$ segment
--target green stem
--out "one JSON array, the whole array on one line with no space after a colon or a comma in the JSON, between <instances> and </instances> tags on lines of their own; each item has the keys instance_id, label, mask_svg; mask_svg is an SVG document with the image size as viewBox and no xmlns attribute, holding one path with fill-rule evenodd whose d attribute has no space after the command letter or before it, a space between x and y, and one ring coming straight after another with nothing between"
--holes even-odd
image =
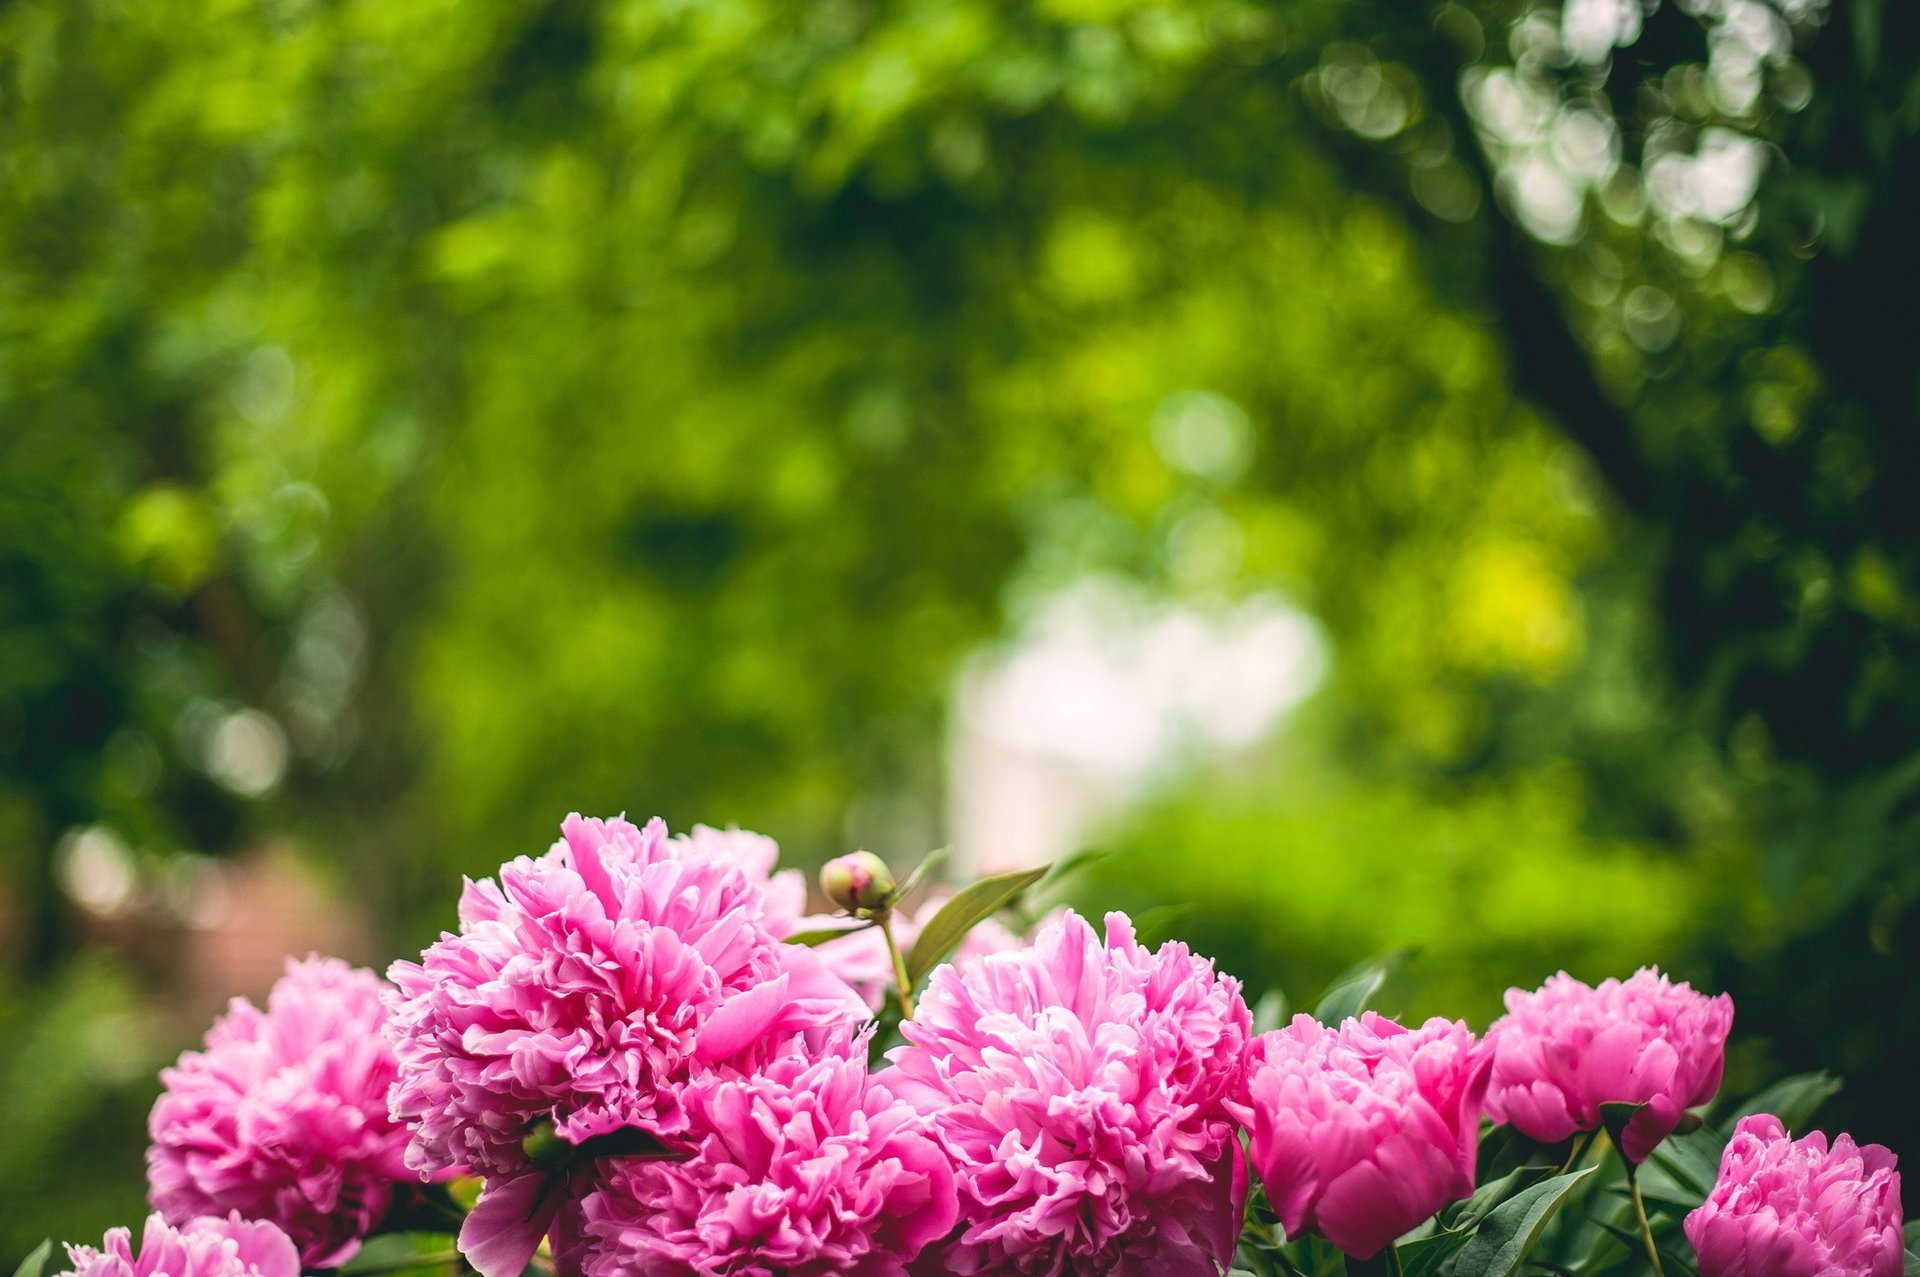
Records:
<instances>
[{"instance_id":1,"label":"green stem","mask_svg":"<svg viewBox=\"0 0 1920 1277\"><path fill-rule=\"evenodd\" d=\"M1396 1247L1390 1243L1385 1252L1389 1270L1393 1277L1404 1277L1404 1271Z\"/></svg>"},{"instance_id":2,"label":"green stem","mask_svg":"<svg viewBox=\"0 0 1920 1277\"><path fill-rule=\"evenodd\" d=\"M354 1268L342 1273L340 1277L376 1277L376 1275L406 1272L427 1268L446 1266L461 1260L461 1254L456 1250L417 1255L386 1262Z\"/></svg>"},{"instance_id":3,"label":"green stem","mask_svg":"<svg viewBox=\"0 0 1920 1277\"><path fill-rule=\"evenodd\" d=\"M891 911L881 914L878 920L892 963L903 1018L910 1019L915 1015L910 981L904 957L895 938L891 924Z\"/></svg>"},{"instance_id":4,"label":"green stem","mask_svg":"<svg viewBox=\"0 0 1920 1277\"><path fill-rule=\"evenodd\" d=\"M1628 1181L1639 1228L1655 1277L1664 1277L1663 1269L1633 1165L1628 1162Z\"/></svg>"}]
</instances>

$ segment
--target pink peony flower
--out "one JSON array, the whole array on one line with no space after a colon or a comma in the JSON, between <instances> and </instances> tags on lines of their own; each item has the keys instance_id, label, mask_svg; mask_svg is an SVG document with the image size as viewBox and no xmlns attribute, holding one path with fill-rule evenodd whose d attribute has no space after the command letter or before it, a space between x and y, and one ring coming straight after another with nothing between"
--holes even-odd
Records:
<instances>
[{"instance_id":1,"label":"pink peony flower","mask_svg":"<svg viewBox=\"0 0 1920 1277\"><path fill-rule=\"evenodd\" d=\"M710 1075L685 1091L693 1152L680 1162L618 1162L582 1205L588 1242L586 1277L753 1277L904 1276L907 1262L950 1231L956 1218L953 1174L944 1152L925 1134L921 1117L868 1075L866 1038L842 1035L822 1053L791 1054L752 1074Z\"/></svg>"},{"instance_id":2,"label":"pink peony flower","mask_svg":"<svg viewBox=\"0 0 1920 1277\"><path fill-rule=\"evenodd\" d=\"M101 1248L67 1246L71 1270L61 1277L299 1277L301 1260L291 1239L271 1222L246 1222L237 1213L227 1218L204 1217L191 1220L176 1229L157 1214L146 1219L139 1256L132 1253L130 1231L124 1227L108 1231Z\"/></svg>"},{"instance_id":3,"label":"pink peony flower","mask_svg":"<svg viewBox=\"0 0 1920 1277\"><path fill-rule=\"evenodd\" d=\"M1241 1117L1251 1134L1251 1161L1289 1238L1316 1229L1343 1252L1367 1260L1449 1202L1473 1194L1480 1115L1492 1058L1464 1024L1436 1018L1413 1030L1370 1012L1335 1029L1300 1014L1288 1027L1260 1036L1251 1049Z\"/></svg>"},{"instance_id":4,"label":"pink peony flower","mask_svg":"<svg viewBox=\"0 0 1920 1277\"><path fill-rule=\"evenodd\" d=\"M797 869L778 870L779 846L773 838L735 827L723 830L697 823L689 833L674 836L675 850L683 857L735 864L755 883L761 886L763 903L762 924L776 938L784 938L800 928L807 908L807 889L804 875ZM613 821L606 825L633 828L625 821Z\"/></svg>"},{"instance_id":5,"label":"pink peony flower","mask_svg":"<svg viewBox=\"0 0 1920 1277\"><path fill-rule=\"evenodd\" d=\"M799 1031L858 1021L866 1007L810 950L781 943L767 928L764 890L736 862L702 853L700 839L676 844L657 819L640 830L623 820L588 820L573 814L563 825L564 839L539 859L520 858L502 867L498 881L468 882L460 907L461 931L443 936L417 963L395 962L389 1025L400 1067L390 1109L414 1130L407 1163L425 1173L463 1165L484 1179L485 1193L461 1232L461 1249L484 1277L517 1277L545 1233L553 1232L557 1253L577 1238L577 1198L592 1188L597 1165L537 1168L522 1143L549 1121L559 1140L575 1146L632 1129L669 1136L688 1126L680 1092L702 1069L749 1060Z\"/></svg>"},{"instance_id":6,"label":"pink peony flower","mask_svg":"<svg viewBox=\"0 0 1920 1277\"><path fill-rule=\"evenodd\" d=\"M871 1010L878 1011L895 982L891 959L879 929L870 927L816 945L816 951L831 970L860 994ZM1028 942L991 917L972 928L948 960L962 966L980 957L1027 947ZM914 913L896 912L892 921L895 938L904 953L910 953L922 930L951 897L940 894L927 900ZM845 917L819 915L803 920L799 929L824 928L849 924Z\"/></svg>"},{"instance_id":7,"label":"pink peony flower","mask_svg":"<svg viewBox=\"0 0 1920 1277\"><path fill-rule=\"evenodd\" d=\"M1701 1277L1898 1277L1904 1270L1900 1181L1894 1155L1881 1145L1858 1146L1844 1133L1830 1145L1818 1131L1793 1141L1777 1116L1757 1115L1742 1119L1723 1154L1718 1180L1707 1201L1685 1218L1685 1232L1699 1255Z\"/></svg>"},{"instance_id":8,"label":"pink peony flower","mask_svg":"<svg viewBox=\"0 0 1920 1277\"><path fill-rule=\"evenodd\" d=\"M1624 982L1608 978L1595 989L1560 972L1535 993L1510 989L1505 998L1509 1013L1489 1028L1495 1059L1487 1107L1489 1115L1537 1141L1553 1143L1602 1126L1601 1105L1613 1102L1646 1104L1624 1129L1621 1152L1639 1163L1676 1127L1686 1109L1712 1099L1720 1084L1734 1006L1727 995L1711 998L1668 980L1653 968L1643 968Z\"/></svg>"},{"instance_id":9,"label":"pink peony flower","mask_svg":"<svg viewBox=\"0 0 1920 1277\"><path fill-rule=\"evenodd\" d=\"M1105 943L1082 918L1069 913L1040 931L1033 948L938 968L880 1082L924 1114L955 1167L962 1231L922 1259L927 1272L1176 1277L1218 1273L1234 1249L1244 1198L1244 1164L1227 1104L1239 1086L1251 1023L1238 983L1176 943L1151 953L1140 946L1125 915L1107 915Z\"/></svg>"},{"instance_id":10,"label":"pink peony flower","mask_svg":"<svg viewBox=\"0 0 1920 1277\"><path fill-rule=\"evenodd\" d=\"M393 1052L382 1035L384 981L335 959L316 957L289 963L262 1010L239 998L206 1035L204 1051L187 1053L161 1076L164 1089L150 1113L147 1159L151 1205L173 1224L232 1210L249 1219L275 1221L293 1238L308 1266L334 1267L348 1259L393 1206L396 1183L418 1184L404 1159L408 1133L388 1116L387 1093L397 1073Z\"/></svg>"}]
</instances>

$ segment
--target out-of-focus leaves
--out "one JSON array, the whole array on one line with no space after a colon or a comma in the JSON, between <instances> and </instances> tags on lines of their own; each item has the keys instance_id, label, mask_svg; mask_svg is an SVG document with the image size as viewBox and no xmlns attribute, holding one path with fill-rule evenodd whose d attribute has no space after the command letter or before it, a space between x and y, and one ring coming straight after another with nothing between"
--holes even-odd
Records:
<instances>
[{"instance_id":1,"label":"out-of-focus leaves","mask_svg":"<svg viewBox=\"0 0 1920 1277\"><path fill-rule=\"evenodd\" d=\"M1336 1025L1349 1018L1357 1016L1371 1005L1372 1001L1389 978L1403 967L1409 955L1408 950L1398 950L1391 953L1359 963L1333 981L1314 1008L1313 1017L1325 1024Z\"/></svg>"},{"instance_id":2,"label":"out-of-focus leaves","mask_svg":"<svg viewBox=\"0 0 1920 1277\"><path fill-rule=\"evenodd\" d=\"M1743 1102L1723 1123L1724 1134L1729 1137L1740 1119L1757 1114L1770 1114L1778 1117L1788 1130L1796 1135L1803 1134L1821 1108L1844 1088L1842 1080L1823 1070L1783 1079Z\"/></svg>"}]
</instances>

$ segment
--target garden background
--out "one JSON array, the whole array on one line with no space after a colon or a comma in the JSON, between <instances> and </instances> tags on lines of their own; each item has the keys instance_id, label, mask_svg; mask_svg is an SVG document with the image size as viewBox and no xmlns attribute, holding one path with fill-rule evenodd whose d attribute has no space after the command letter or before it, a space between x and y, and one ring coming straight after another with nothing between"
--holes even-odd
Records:
<instances>
[{"instance_id":1,"label":"garden background","mask_svg":"<svg viewBox=\"0 0 1920 1277\"><path fill-rule=\"evenodd\" d=\"M450 923L453 880L546 847L567 810L743 825L775 835L801 865L861 845L906 866L941 844L974 869L1101 848L1067 885L1303 1000L1355 958L1411 946L1387 1009L1491 1018L1501 989L1564 967L1589 980L1654 961L1739 1003L1730 1087L1828 1065L1848 1079L1831 1124L1920 1154L1910 1066L1920 1048L1920 514L1913 299L1920 290L1920 12L1881 0L1414 2L1388 0L6 0L0 34L0 1267L43 1236L90 1237L140 1214L142 1128L157 1072L234 992L262 991L283 953L323 947L380 966Z\"/></svg>"}]
</instances>

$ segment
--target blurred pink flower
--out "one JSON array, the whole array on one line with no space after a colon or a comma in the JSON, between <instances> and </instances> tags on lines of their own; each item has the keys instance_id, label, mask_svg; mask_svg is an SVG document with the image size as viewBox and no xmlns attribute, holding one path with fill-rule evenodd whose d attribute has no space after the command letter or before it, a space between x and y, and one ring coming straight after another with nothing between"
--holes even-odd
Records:
<instances>
[{"instance_id":1,"label":"blurred pink flower","mask_svg":"<svg viewBox=\"0 0 1920 1277\"><path fill-rule=\"evenodd\" d=\"M445 935L416 962L396 962L388 1031L400 1062L391 1111L414 1130L407 1162L424 1173L463 1165L485 1180L485 1193L461 1232L461 1249L484 1277L517 1277L544 1233L553 1232L557 1248L575 1236L577 1198L593 1186L594 1166L559 1173L534 1166L522 1142L544 1120L570 1145L633 1128L667 1136L687 1128L680 1090L700 1069L752 1059L797 1032L863 1020L866 1007L809 949L783 944L766 928L764 887L735 862L701 853L699 841L673 843L659 820L638 829L624 820L587 820L575 814L563 824L564 839L539 859L519 858L502 867L498 881L469 882L460 903L461 932Z\"/></svg>"},{"instance_id":2,"label":"blurred pink flower","mask_svg":"<svg viewBox=\"0 0 1920 1277\"><path fill-rule=\"evenodd\" d=\"M1314 1229L1351 1256L1368 1259L1446 1204L1473 1193L1480 1116L1491 1060L1465 1024L1436 1018L1413 1030L1370 1012L1335 1029L1300 1014L1288 1027L1262 1035L1251 1048L1241 1118L1251 1133L1251 1161L1289 1238Z\"/></svg>"},{"instance_id":3,"label":"blurred pink flower","mask_svg":"<svg viewBox=\"0 0 1920 1277\"><path fill-rule=\"evenodd\" d=\"M843 1035L820 1051L781 1057L754 1074L708 1075L684 1092L692 1151L687 1160L612 1162L599 1189L583 1201L587 1277L707 1277L825 1277L829 1274L904 1277L907 1262L950 1231L956 1219L953 1174L944 1153L924 1132L922 1118L868 1076L866 1037Z\"/></svg>"},{"instance_id":4,"label":"blurred pink flower","mask_svg":"<svg viewBox=\"0 0 1920 1277\"><path fill-rule=\"evenodd\" d=\"M1830 1145L1819 1131L1793 1141L1777 1117L1757 1115L1742 1119L1723 1153L1718 1181L1705 1203L1688 1215L1684 1228L1699 1256L1701 1277L1898 1277L1905 1270L1900 1180L1894 1155L1879 1145L1858 1146L1844 1133Z\"/></svg>"},{"instance_id":5,"label":"blurred pink flower","mask_svg":"<svg viewBox=\"0 0 1920 1277\"><path fill-rule=\"evenodd\" d=\"M1070 913L1042 929L1032 948L938 968L880 1082L925 1115L958 1175L961 1231L943 1247L930 1250L919 1268L927 1272L1155 1277L1214 1276L1229 1260L1238 1234L1245 1187L1244 1166L1227 1103L1240 1084L1251 1019L1237 983L1177 943L1151 953L1139 945L1124 914L1107 915L1105 943L1083 919Z\"/></svg>"},{"instance_id":6,"label":"blurred pink flower","mask_svg":"<svg viewBox=\"0 0 1920 1277\"><path fill-rule=\"evenodd\" d=\"M891 959L879 929L869 927L816 946L816 951L832 971L856 990L872 1010L878 1011L895 982ZM993 953L1006 952L1026 947L1030 943L991 917L975 925L947 960L960 966ZM931 897L912 913L896 912L891 923L902 952L909 953L926 925L952 897L947 893ZM799 929L824 928L850 924L844 916L818 915L803 920ZM1058 916L1057 912L1043 920L1043 924Z\"/></svg>"},{"instance_id":7,"label":"blurred pink flower","mask_svg":"<svg viewBox=\"0 0 1920 1277\"><path fill-rule=\"evenodd\" d=\"M132 1252L130 1230L119 1227L108 1232L100 1249L71 1245L66 1248L72 1270L65 1277L298 1277L301 1268L299 1254L290 1238L271 1222L246 1222L237 1213L227 1218L200 1217L187 1222L176 1229L156 1214L147 1219L138 1256Z\"/></svg>"},{"instance_id":8,"label":"blurred pink flower","mask_svg":"<svg viewBox=\"0 0 1920 1277\"><path fill-rule=\"evenodd\" d=\"M238 998L206 1034L204 1051L187 1053L161 1076L164 1089L150 1113L147 1159L150 1201L172 1223L232 1210L249 1219L274 1221L295 1241L307 1266L333 1267L349 1259L393 1204L395 1183L418 1184L404 1157L408 1133L388 1116L387 1093L397 1073L393 1052L382 1035L384 981L333 958L291 961L269 994L265 1012Z\"/></svg>"},{"instance_id":9,"label":"blurred pink flower","mask_svg":"<svg viewBox=\"0 0 1920 1277\"><path fill-rule=\"evenodd\" d=\"M1709 1101L1719 1088L1733 1015L1733 1001L1726 995L1710 998L1681 983L1671 983L1654 968L1643 968L1624 982L1611 978L1592 988L1562 972L1550 978L1538 992L1507 991L1508 1012L1487 1033L1496 1055L1486 1111L1534 1140L1551 1143L1602 1126L1602 1104L1617 1102L1647 1105L1625 1126L1621 1152L1639 1163L1677 1126L1686 1109Z\"/></svg>"}]
</instances>

